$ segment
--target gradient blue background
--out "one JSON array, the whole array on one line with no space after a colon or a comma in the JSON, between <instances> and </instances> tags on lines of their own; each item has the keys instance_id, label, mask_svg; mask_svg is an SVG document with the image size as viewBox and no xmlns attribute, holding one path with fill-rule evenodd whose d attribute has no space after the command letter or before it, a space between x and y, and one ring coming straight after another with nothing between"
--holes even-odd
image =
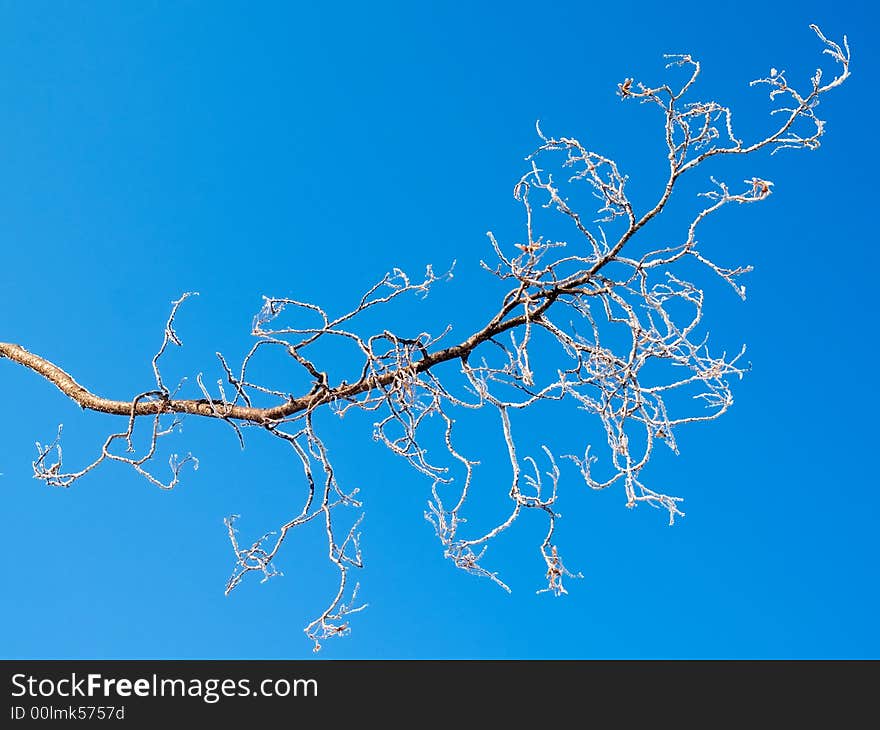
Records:
<instances>
[{"instance_id":1,"label":"gradient blue background","mask_svg":"<svg viewBox=\"0 0 880 730\"><path fill-rule=\"evenodd\" d=\"M815 21L834 39L847 32L854 54L853 78L821 106L829 129L820 151L761 156L744 165L706 169L734 181L756 175L776 181L775 194L764 204L724 212L702 235L723 263L753 263L745 304L724 287L707 283L709 326L718 349L748 343L753 372L735 386L736 406L721 421L680 430L681 457L661 455L646 477L651 484L685 497L686 518L669 529L661 512L625 509L621 491L589 492L570 468L564 474L559 541L569 565L585 574L562 600L534 593L543 579L535 520L491 549L486 561L512 584L513 595L452 568L422 516L430 485L371 439L368 420L331 428L329 438L341 483L361 487L366 506L362 595L371 607L355 619L353 635L327 644L320 658L445 657L877 657L880 653L878 570L877 374L876 93L876 12L859 3L714 4L688 12L661 9L653 3L483 3L478 6L411 3L0 3L0 336L54 359L87 386L119 399L150 387L150 366L170 301L189 289L202 293L182 311L177 328L186 346L169 357L169 378L203 372L215 381L214 350L240 358L263 293L344 306L393 265L413 270L458 260L455 279L395 317L417 331L453 322L462 334L494 307L477 260L489 257L486 229L511 242L523 224L510 192L536 142L535 119L550 133L573 135L619 159L637 194L650 199L664 162L655 112L618 101L615 86L627 76L660 80L665 52L691 52L705 63L700 96L725 100L745 130L761 130L768 101L746 83L776 65L803 81L819 61L820 44L806 26ZM221 518L236 511L244 539L283 521L300 486L290 455L255 432L243 453L226 427L189 421L174 448L199 454L203 466L172 493L162 492L114 464L65 491L50 489L30 477L35 440L48 441L63 420L68 465L84 463L116 421L80 410L32 373L0 361L5 417L0 424L0 533L4 563L0 604L0 655L7 658L291 658L313 656L301 629L322 608L335 583L317 533L294 536L278 560L284 578L247 581L228 599L222 593L232 562ZM486 446L478 503L486 510L505 502L507 474L496 440ZM559 434L580 434L578 421L559 420ZM529 444L555 439L547 432L524 435Z\"/></svg>"}]
</instances>

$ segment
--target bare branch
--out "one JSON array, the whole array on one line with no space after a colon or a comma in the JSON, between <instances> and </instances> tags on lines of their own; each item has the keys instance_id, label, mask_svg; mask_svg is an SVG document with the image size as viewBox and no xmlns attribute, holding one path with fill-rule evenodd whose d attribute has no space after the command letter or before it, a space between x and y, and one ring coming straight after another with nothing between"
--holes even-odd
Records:
<instances>
[{"instance_id":1,"label":"bare branch","mask_svg":"<svg viewBox=\"0 0 880 730\"><path fill-rule=\"evenodd\" d=\"M764 137L748 142L736 135L730 109L715 101L689 100L702 72L700 63L687 54L667 56L671 73L686 72L684 83L649 86L629 78L617 86L622 100L636 99L662 112L668 174L653 206L640 211L627 194L627 176L617 162L574 138L549 136L537 125L539 142L513 192L525 215L524 238L506 245L488 233L496 263L480 265L509 288L494 314L466 338L450 344L451 326L402 332L369 330L362 315L412 296L422 297L453 272L437 276L430 266L415 280L395 267L346 311L334 314L316 303L267 296L252 323L253 345L236 369L218 352L221 374L214 394L197 374L195 398L181 399L167 388L159 364L169 344L182 345L173 323L189 292L173 302L161 345L151 362L156 386L125 400L111 400L88 391L57 365L14 344L0 343L0 356L32 370L83 408L126 418L126 429L108 436L95 460L77 471L63 472L60 434L47 446L38 443L33 475L49 485L67 487L108 460L122 462L161 488L173 488L190 457L170 457L171 477L163 482L147 470L163 438L175 431L183 414L216 419L229 424L244 447L244 426L255 427L288 444L303 469L300 509L274 530L249 543L240 543L235 514L225 521L235 563L225 591L230 594L251 572L266 580L281 573L274 564L291 530L323 523L329 561L338 574L338 591L305 630L317 651L324 640L349 633L351 616L363 609L351 571L363 566L359 543L362 514L357 490L342 490L312 414L325 405L342 418L352 410L372 413L374 438L431 481L431 497L424 517L432 524L445 555L458 568L510 590L497 571L483 565L489 545L529 510L547 523L539 549L547 581L538 593L566 594L564 579L582 577L564 566L556 540L561 472L552 448L524 445L516 419L528 419L535 404L572 405L600 423L608 455L600 462L596 444L586 443L582 456L565 454L589 489L602 490L619 484L630 509L642 504L666 511L670 524L681 515L681 498L648 487L642 475L658 442L678 453L676 434L681 425L717 419L733 405L732 381L745 375L744 346L731 355L711 349L703 325L704 291L683 277L684 261L697 261L746 298L741 279L751 266L719 264L699 238L703 222L726 206L759 203L772 194L773 182L754 176L734 186L712 176L710 189L701 193L679 238L657 240L649 224L663 214L680 178L714 156L818 148L826 123L815 114L821 98L850 76L850 52L846 39L838 45L811 25L837 69L829 82L819 69L802 90L790 85L786 72L774 70L751 84L768 86L776 122ZM480 462L456 446L455 419L485 407L498 415L498 441L506 451L510 466L509 482L498 490L509 498L503 519L485 528L469 530L465 514ZM307 387L252 382L248 368L269 351L288 357ZM318 344L342 342L354 353L345 363L327 361ZM151 425L139 456L135 447L135 425L145 417ZM552 237L544 231L567 231L567 239ZM583 190L592 207L578 205Z\"/></svg>"}]
</instances>

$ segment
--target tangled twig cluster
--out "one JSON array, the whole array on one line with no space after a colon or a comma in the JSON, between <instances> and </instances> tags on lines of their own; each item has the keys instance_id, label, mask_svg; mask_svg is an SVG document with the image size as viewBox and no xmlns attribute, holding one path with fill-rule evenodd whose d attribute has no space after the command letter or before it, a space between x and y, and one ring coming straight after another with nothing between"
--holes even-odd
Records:
<instances>
[{"instance_id":1,"label":"tangled twig cluster","mask_svg":"<svg viewBox=\"0 0 880 730\"><path fill-rule=\"evenodd\" d=\"M449 345L451 326L436 334L360 333L363 313L409 295L425 296L452 272L438 276L430 267L416 280L396 268L368 291L351 311L335 316L319 305L287 298L266 298L252 325L254 345L235 369L217 352L222 375L213 394L198 375L199 398L183 399L163 381L161 359L169 345L181 345L173 321L187 294L174 302L159 350L151 361L156 385L124 402L94 396L59 367L17 345L0 344L0 355L35 371L83 407L126 418L126 429L108 436L97 458L77 471L64 471L59 431L53 443L38 446L33 475L49 485L67 487L107 460L125 463L162 489L174 488L191 457L171 456L169 478L161 479L151 470L159 440L174 432L185 414L226 421L244 445L243 426L255 427L287 443L302 466L305 486L300 512L249 544L239 541L235 515L225 520L236 563L226 593L255 571L265 580L277 574L274 561L289 532L318 519L324 523L329 561L338 569L340 586L328 605L305 629L318 650L323 640L348 633L351 615L363 609L351 571L361 567L359 490L341 488L312 414L326 405L341 417L353 410L375 412L374 437L432 482L426 515L453 564L508 589L498 574L483 565L488 544L528 509L544 515L548 526L539 550L546 565L546 593L565 594L564 578L576 577L564 564L554 537L560 470L557 457L545 444L541 460L519 454L510 416L544 401L569 401L601 422L611 458L601 476L589 444L582 455L565 454L592 490L622 484L629 508L643 503L667 511L670 523L681 514L680 498L648 488L641 475L659 441L677 453L676 431L683 424L716 419L732 405L731 378L743 376L742 351L714 354L700 331L705 296L698 286L682 277L677 264L688 258L701 263L745 297L740 278L750 267L717 265L701 246L697 231L706 218L729 204L751 204L768 198L773 183L754 177L735 187L716 179L680 239L645 246L636 235L664 211L680 178L712 157L818 147L825 123L815 114L820 98L849 77L850 52L811 26L837 65L837 74L825 83L819 70L803 92L790 85L783 70L751 83L768 86L780 124L764 138L748 143L735 136L730 109L714 101L685 101L700 75L700 64L689 55L670 56L670 65L689 72L684 84L652 87L627 79L618 86L619 97L659 108L664 120L669 175L655 205L641 212L626 193L627 178L616 163L573 138L548 136L537 126L540 144L513 193L525 210L525 238L506 247L488 233L496 262L482 267L510 287L494 316L465 339ZM464 513L478 463L455 443L455 419L476 408L495 411L510 462L509 511L502 521L477 534L466 534ZM248 367L267 350L280 351L300 368L312 386L302 395L252 381ZM316 352L327 341L345 341L357 349L351 379L333 383ZM442 424L444 454L460 475L427 453L427 423ZM541 217L559 215L573 236L561 241L538 231ZM143 417L151 423L146 449L138 455L132 435ZM593 193L594 211L580 210L570 201L581 188ZM444 367L456 363L464 387L453 387ZM697 407L687 411L673 393L689 395Z\"/></svg>"}]
</instances>

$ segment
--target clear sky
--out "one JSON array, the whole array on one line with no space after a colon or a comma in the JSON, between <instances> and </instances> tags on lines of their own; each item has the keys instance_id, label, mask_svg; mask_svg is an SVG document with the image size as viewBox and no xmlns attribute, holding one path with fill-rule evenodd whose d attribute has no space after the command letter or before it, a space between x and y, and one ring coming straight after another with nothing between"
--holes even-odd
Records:
<instances>
[{"instance_id":1,"label":"clear sky","mask_svg":"<svg viewBox=\"0 0 880 730\"><path fill-rule=\"evenodd\" d=\"M821 47L807 24L817 22L832 39L849 34L854 76L821 106L828 132L816 153L789 152L707 171L736 181L754 175L775 181L774 196L760 205L729 210L703 232L725 262L754 264L745 304L724 287L707 283L707 317L716 347L747 345L752 371L735 386L736 405L721 421L680 430L681 456L661 455L645 479L684 498L685 519L668 528L664 515L646 507L627 511L622 491L590 492L569 468L561 484L559 543L570 567L585 574L563 599L534 593L543 580L534 521L491 549L487 563L507 578L512 594L453 568L423 517L430 484L370 438L369 423L347 422L328 438L341 483L360 487L364 501L362 597L370 603L348 638L327 643L321 658L407 658L876 657L880 656L878 556L877 369L876 124L877 14L864 3L718 3L678 10L656 3L261 3L65 3L32 1L0 4L0 337L53 359L86 386L123 399L151 387L151 363L171 300L192 289L202 293L182 310L177 327L185 346L168 360L174 376L217 376L214 351L240 358L249 345L249 326L264 293L345 306L393 265L417 271L457 260L456 275L425 302L413 301L395 322L416 332L453 323L460 333L495 310L478 261L491 255L485 231L513 240L523 221L510 193L536 143L535 119L551 134L577 136L618 159L636 190L650 191L664 162L656 114L614 96L624 77L660 80L665 52L690 52L705 64L699 95L727 101L747 130L758 130L768 107L765 93L746 86L773 66L803 81L816 68ZM35 441L48 441L64 421L67 465L86 463L117 420L80 410L30 371L0 360L5 416L0 425L3 585L0 594L0 656L7 658L293 658L313 656L301 629L323 606L335 583L317 535L294 536L276 562L286 575L264 584L248 579L228 598L222 589L233 566L222 519L238 512L243 538L258 536L285 518L301 485L289 454L253 431L243 452L226 426L188 421L174 448L199 455L202 466L172 492L161 492L122 467L111 464L67 490L51 489L31 477ZM487 444L478 504L490 511L506 501L507 476L496 438ZM578 421L559 419L527 436L538 443L589 429Z\"/></svg>"}]
</instances>

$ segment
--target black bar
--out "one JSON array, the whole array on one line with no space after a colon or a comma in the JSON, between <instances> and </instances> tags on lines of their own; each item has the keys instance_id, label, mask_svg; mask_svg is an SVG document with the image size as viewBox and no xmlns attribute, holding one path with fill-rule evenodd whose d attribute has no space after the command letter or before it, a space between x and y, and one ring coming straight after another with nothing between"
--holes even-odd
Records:
<instances>
[{"instance_id":1,"label":"black bar","mask_svg":"<svg viewBox=\"0 0 880 730\"><path fill-rule=\"evenodd\" d=\"M597 711L618 718L622 728L638 717L675 718L697 711L713 727L722 719L738 717L756 722L769 716L791 718L800 715L813 717L822 710L835 713L837 727L861 726L865 711L876 722L878 662L768 661L191 661L0 661L5 701L0 726L9 727L35 720L145 722L182 720L248 722L266 718L313 719L336 722L344 718L407 718L416 706L424 717L411 717L420 727L432 718L451 728L469 724L455 717L477 708L499 719L546 713L548 723L560 724L559 711L576 711L586 726Z\"/></svg>"}]
</instances>

